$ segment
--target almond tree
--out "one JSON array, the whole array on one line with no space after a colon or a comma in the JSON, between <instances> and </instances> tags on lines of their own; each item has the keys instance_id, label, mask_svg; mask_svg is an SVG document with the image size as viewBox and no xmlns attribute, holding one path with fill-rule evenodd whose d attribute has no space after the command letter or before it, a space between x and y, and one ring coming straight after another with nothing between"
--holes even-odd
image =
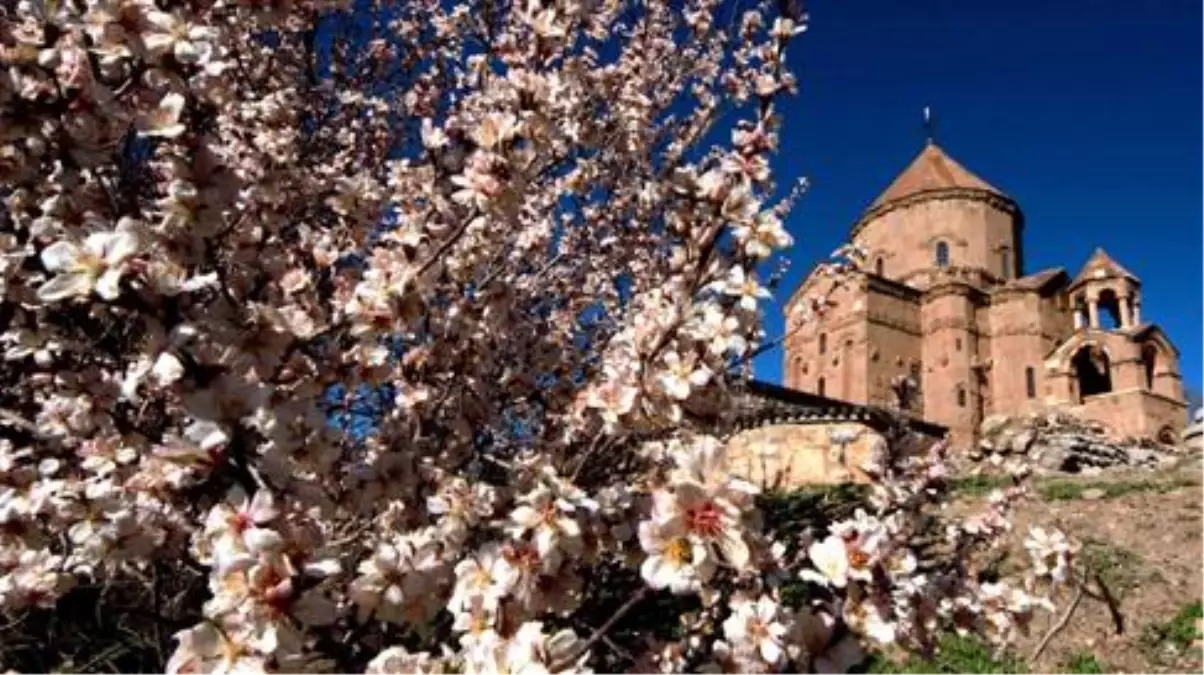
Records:
<instances>
[{"instance_id":1,"label":"almond tree","mask_svg":"<svg viewBox=\"0 0 1204 675\"><path fill-rule=\"evenodd\" d=\"M757 274L790 240L782 225L800 191L775 187L769 164L780 134L779 98L796 89L785 56L804 19L792 5L607 0L504 2L25 0L0 8L0 286L4 357L0 372L0 607L16 627L90 589L149 587L139 610L146 631L183 620L165 667L174 673L243 670L499 671L552 672L598 668L777 670L847 668L861 661L863 642L926 649L941 630L957 627L1007 641L1038 601L1029 589L979 583L963 562L969 551L998 538L1020 487L1000 494L987 515L949 530L955 557L937 570L917 566L918 513L939 493L941 454L905 456L886 447L870 469L879 484L865 510L825 531L765 534L753 485L728 474L716 429L748 357L762 342L760 315L769 292ZM676 627L621 645L610 638L643 602L669 608ZM1046 535L1033 549L1046 578L1064 570L1071 546ZM632 585L625 603L597 600L622 578ZM162 584L182 586L172 618L163 611ZM786 602L783 587L804 588L804 601Z\"/></svg>"}]
</instances>

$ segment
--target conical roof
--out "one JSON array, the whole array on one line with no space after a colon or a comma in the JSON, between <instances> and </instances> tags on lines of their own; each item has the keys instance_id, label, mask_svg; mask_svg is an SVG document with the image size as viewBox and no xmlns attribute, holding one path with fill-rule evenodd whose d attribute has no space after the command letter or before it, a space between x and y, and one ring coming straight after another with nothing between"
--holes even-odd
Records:
<instances>
[{"instance_id":1,"label":"conical roof","mask_svg":"<svg viewBox=\"0 0 1204 675\"><path fill-rule=\"evenodd\" d=\"M1076 277L1072 281L1071 286L1076 286L1092 278L1126 278L1138 283L1138 278L1118 263L1101 247L1097 247Z\"/></svg>"},{"instance_id":2,"label":"conical roof","mask_svg":"<svg viewBox=\"0 0 1204 675\"><path fill-rule=\"evenodd\" d=\"M887 189L878 196L870 206L868 210L923 192L947 189L973 189L986 191L1007 197L1003 193L975 175L949 156L946 152L935 143L929 142L904 171L897 176Z\"/></svg>"}]
</instances>

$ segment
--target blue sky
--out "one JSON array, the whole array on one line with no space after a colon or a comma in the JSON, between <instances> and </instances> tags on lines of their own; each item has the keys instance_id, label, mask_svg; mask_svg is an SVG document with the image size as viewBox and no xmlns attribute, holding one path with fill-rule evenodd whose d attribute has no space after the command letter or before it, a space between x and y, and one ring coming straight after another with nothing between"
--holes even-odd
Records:
<instances>
[{"instance_id":1,"label":"blue sky","mask_svg":"<svg viewBox=\"0 0 1204 675\"><path fill-rule=\"evenodd\" d=\"M1074 276L1096 246L1101 246L1143 281L1143 319L1159 322L1179 348L1185 385L1199 389L1201 381L1201 0L971 1L815 0L806 4L812 21L790 57L802 89L782 110L786 121L775 169L782 183L798 175L809 177L811 188L787 223L797 242L791 252L792 267L767 316L767 334L782 334L781 301L816 262L842 243L856 217L922 147L922 107L930 104L937 120L936 141L956 160L1018 201L1025 214L1026 273L1061 264ZM781 352L776 349L756 359L755 376L774 382L780 380Z\"/></svg>"}]
</instances>

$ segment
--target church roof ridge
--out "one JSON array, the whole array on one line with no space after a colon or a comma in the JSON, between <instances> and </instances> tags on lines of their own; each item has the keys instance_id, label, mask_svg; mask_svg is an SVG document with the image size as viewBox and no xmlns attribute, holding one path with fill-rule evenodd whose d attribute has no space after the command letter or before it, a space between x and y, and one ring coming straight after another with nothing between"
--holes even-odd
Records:
<instances>
[{"instance_id":1,"label":"church roof ridge","mask_svg":"<svg viewBox=\"0 0 1204 675\"><path fill-rule=\"evenodd\" d=\"M1139 283L1139 278L1121 265L1101 247L1096 247L1092 254L1072 282L1070 286L1077 286L1093 278L1113 278L1117 277L1126 278Z\"/></svg>"},{"instance_id":2,"label":"church roof ridge","mask_svg":"<svg viewBox=\"0 0 1204 675\"><path fill-rule=\"evenodd\" d=\"M925 192L953 189L978 190L992 193L1001 197L1008 198L1006 194L988 183L955 160L935 142L929 141L912 161L869 206L867 211L872 211L889 203L897 201Z\"/></svg>"}]
</instances>

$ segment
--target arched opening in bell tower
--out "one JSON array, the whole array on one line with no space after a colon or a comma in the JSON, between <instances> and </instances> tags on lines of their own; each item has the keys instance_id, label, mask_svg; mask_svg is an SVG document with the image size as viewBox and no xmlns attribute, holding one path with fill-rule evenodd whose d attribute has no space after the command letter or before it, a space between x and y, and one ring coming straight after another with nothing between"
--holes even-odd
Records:
<instances>
[{"instance_id":1,"label":"arched opening in bell tower","mask_svg":"<svg viewBox=\"0 0 1204 675\"><path fill-rule=\"evenodd\" d=\"M1123 327L1121 319L1120 303L1117 294L1111 289L1106 289L1101 291L1098 297L1097 303L1099 314L1099 328L1106 330L1116 330Z\"/></svg>"}]
</instances>

